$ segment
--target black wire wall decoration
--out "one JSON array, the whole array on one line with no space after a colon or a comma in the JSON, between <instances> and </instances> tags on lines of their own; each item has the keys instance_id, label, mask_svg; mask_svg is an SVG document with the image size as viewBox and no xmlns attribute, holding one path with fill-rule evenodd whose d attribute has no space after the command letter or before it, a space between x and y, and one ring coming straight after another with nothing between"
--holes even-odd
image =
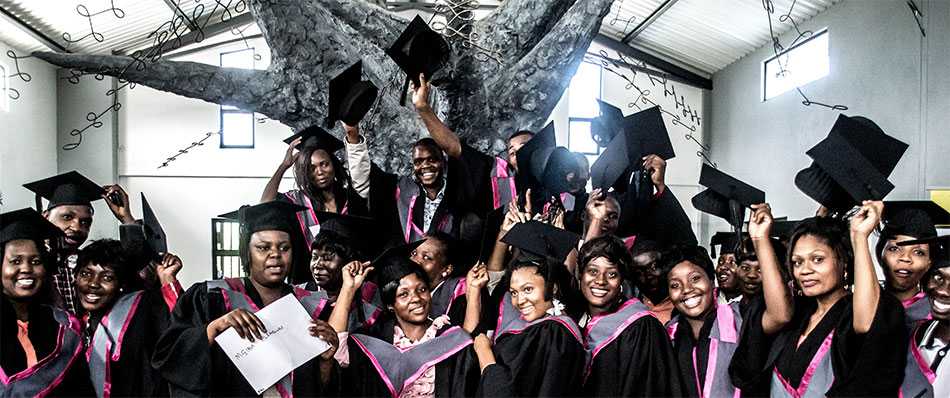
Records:
<instances>
[{"instance_id":1,"label":"black wire wall decoration","mask_svg":"<svg viewBox=\"0 0 950 398\"><path fill-rule=\"evenodd\" d=\"M248 8L246 0L215 0L210 10L198 0L193 0L197 4L189 15L180 6L182 0L178 0L174 5L175 9L173 16L148 33L146 38L151 40L150 46L143 50L137 50L129 54L130 61L122 67L116 75L119 86L106 91L105 95L110 98L110 105L100 111L91 111L86 114L86 125L69 130L69 136L74 137L74 141L63 145L63 150L76 150L83 143L83 134L92 129L101 128L104 124L102 119L110 112L116 113L123 107L118 98L121 91L135 89L135 84L124 79L125 73L133 68L137 71L145 71L149 65L158 61L170 50L180 48L187 44L200 43L206 38L205 30L211 22L218 23L226 23L236 16L245 12ZM87 6L80 4L77 8L77 13L88 20L90 32L78 39L73 40L65 33L63 38L70 45L91 38L101 43L106 39L96 28L94 22L97 16L110 12L117 18L125 18L125 10L115 7L114 0L110 0L110 8L94 13L90 13ZM84 76L91 76L96 80L101 81L105 79L104 69L93 73L70 69L66 77L62 78L71 84L78 85ZM235 29L229 33L245 39L245 45L250 47L243 33L245 29ZM190 31L195 34L190 43L186 43L185 34ZM167 162L176 160L185 150L168 159L162 167L167 166ZM261 60L260 55L255 52L254 56L256 60ZM266 119L258 118L257 123L263 123ZM16 94L18 98L20 93L14 90ZM18 57L14 60L28 57Z\"/></svg>"},{"instance_id":2,"label":"black wire wall decoration","mask_svg":"<svg viewBox=\"0 0 950 398\"><path fill-rule=\"evenodd\" d=\"M430 28L441 34L450 42L456 43L464 49L475 51L474 57L481 62L494 61L497 65L501 65L501 53L496 46L489 46L481 42L481 35L475 30L475 11L480 5L477 0L440 0L435 4L434 13L429 22Z\"/></svg>"},{"instance_id":3,"label":"black wire wall decoration","mask_svg":"<svg viewBox=\"0 0 950 398\"><path fill-rule=\"evenodd\" d=\"M619 2L615 1L613 6L616 11L614 12L612 17L608 15L609 20L607 22L609 26L616 26L622 23L623 27L620 30L620 36L623 37L627 34L631 24L635 23L637 19L636 15L632 15L628 18L620 18L621 11L626 0L620 0Z\"/></svg>"},{"instance_id":4,"label":"black wire wall decoration","mask_svg":"<svg viewBox=\"0 0 950 398\"><path fill-rule=\"evenodd\" d=\"M165 159L163 163L156 168L160 169L169 166L170 163L178 159L181 155L189 153L189 151L197 147L204 145L204 142L214 135L221 135L221 130L216 132L210 132L204 133L204 135L200 140L194 141L189 145L184 148L180 149L173 155Z\"/></svg>"},{"instance_id":5,"label":"black wire wall decoration","mask_svg":"<svg viewBox=\"0 0 950 398\"><path fill-rule=\"evenodd\" d=\"M588 53L585 57L586 62L598 64L606 71L621 78L626 82L625 89L635 92L636 98L632 101L628 102L627 107L637 111L658 106L661 112L669 117L673 125L686 129L685 138L698 146L697 156L715 168L717 164L711 160L710 148L698 140L694 135L702 124L702 118L699 114L698 109L687 101L684 95L677 95L676 87L663 72L645 73L650 84L650 88L634 82L640 70L649 69L645 62L630 58L616 51L613 57L605 50L601 50L596 54ZM663 98L672 98L674 105L672 110L662 106L654 100L654 90L662 93Z\"/></svg>"},{"instance_id":6,"label":"black wire wall decoration","mask_svg":"<svg viewBox=\"0 0 950 398\"><path fill-rule=\"evenodd\" d=\"M786 68L787 60L784 65L779 55L787 48L791 48L802 41L811 37L815 33L810 30L802 30L792 15L793 10L797 4L797 0L792 1L787 12L779 16L779 22L790 24L797 34L796 38L787 47L783 46L774 31L772 17L775 12L775 7L772 0L762 0L763 7L766 11L772 47L776 62L779 68L778 75L783 77L788 75L792 72ZM849 109L846 105L838 104L827 104L822 102L814 101L807 96L800 86L796 85L795 89L802 98L802 104L807 107L814 105L838 111L844 111ZM789 57L789 53L782 56Z\"/></svg>"},{"instance_id":7,"label":"black wire wall decoration","mask_svg":"<svg viewBox=\"0 0 950 398\"><path fill-rule=\"evenodd\" d=\"M5 79L18 78L25 83L32 81L32 75L26 72L22 71L19 62L22 59L30 58L32 56L24 56L18 55L12 50L8 50L5 55L12 60L14 69L9 72L13 72L5 76ZM10 99L14 101L19 99L21 95L20 91L12 87L11 80L8 80L7 87L7 94Z\"/></svg>"}]
</instances>

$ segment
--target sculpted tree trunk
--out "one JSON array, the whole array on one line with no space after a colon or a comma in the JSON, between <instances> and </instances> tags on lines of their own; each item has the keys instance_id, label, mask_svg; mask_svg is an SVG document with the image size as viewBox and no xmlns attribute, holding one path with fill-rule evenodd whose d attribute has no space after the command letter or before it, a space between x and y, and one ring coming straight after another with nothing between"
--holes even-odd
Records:
<instances>
[{"instance_id":1,"label":"sculpted tree trunk","mask_svg":"<svg viewBox=\"0 0 950 398\"><path fill-rule=\"evenodd\" d=\"M328 81L336 72L362 58L364 75L381 89L377 103L361 124L377 164L391 171L408 170L408 146L426 131L410 105L398 105L405 76L384 52L409 22L380 7L358 0L249 0L250 9L271 51L271 66L260 71L216 67L198 63L161 60L137 64L131 57L37 52L35 56L62 67L113 76L161 90L214 103L232 105L258 113L297 129L320 123L325 116ZM476 59L475 50L454 42L450 63L433 78L435 109L452 129L478 149L493 152L503 149L503 139L519 128L539 129L560 98L609 10L613 0L508 0L485 18L473 24L481 45L498 51L498 61Z\"/></svg>"}]
</instances>

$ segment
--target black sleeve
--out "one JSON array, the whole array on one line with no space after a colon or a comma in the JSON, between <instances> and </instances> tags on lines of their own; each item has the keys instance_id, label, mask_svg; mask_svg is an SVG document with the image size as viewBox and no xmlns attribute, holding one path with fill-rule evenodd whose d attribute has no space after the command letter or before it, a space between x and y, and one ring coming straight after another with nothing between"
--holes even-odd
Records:
<instances>
[{"instance_id":1,"label":"black sleeve","mask_svg":"<svg viewBox=\"0 0 950 398\"><path fill-rule=\"evenodd\" d=\"M458 185L460 189L459 204L466 203L470 211L483 218L493 209L491 181L491 171L494 164L494 158L479 151L462 142L460 156L456 162L451 162L450 171L458 180ZM457 169L455 174L452 170L453 166Z\"/></svg>"},{"instance_id":2,"label":"black sleeve","mask_svg":"<svg viewBox=\"0 0 950 398\"><path fill-rule=\"evenodd\" d=\"M586 351L579 341L562 325L553 321L539 323L527 329L520 334L503 336L495 347L496 355L500 363L510 369L515 391L514 396L574 396L580 393L587 356Z\"/></svg>"},{"instance_id":3,"label":"black sleeve","mask_svg":"<svg viewBox=\"0 0 950 398\"><path fill-rule=\"evenodd\" d=\"M168 326L159 338L152 359L152 364L175 388L200 394L208 389L211 378L211 368L210 347L207 336L206 327L211 321L208 311L209 305L206 283L198 283L189 288L179 299L170 319Z\"/></svg>"},{"instance_id":4,"label":"black sleeve","mask_svg":"<svg viewBox=\"0 0 950 398\"><path fill-rule=\"evenodd\" d=\"M869 331L864 334L856 334L853 328L853 312L843 317L837 329L832 354L833 366L835 370L835 381L826 396L896 396L903 380L906 361L908 336L904 323L904 314L902 305L895 297L882 290L875 317Z\"/></svg>"},{"instance_id":5,"label":"black sleeve","mask_svg":"<svg viewBox=\"0 0 950 398\"><path fill-rule=\"evenodd\" d=\"M402 241L399 225L396 195L396 190L399 178L395 175L382 170L375 163L371 165L370 178L370 194L368 202L368 213L379 227L374 238L381 243L379 247L386 247L391 243L397 243Z\"/></svg>"},{"instance_id":6,"label":"black sleeve","mask_svg":"<svg viewBox=\"0 0 950 398\"><path fill-rule=\"evenodd\" d=\"M773 348L780 344L776 342L778 335L767 335L762 328L762 319L765 309L764 299L760 296L752 300L742 315L742 325L739 337L739 343L734 353L729 368L729 374L734 385L743 391L743 396L755 396L768 395L772 372Z\"/></svg>"},{"instance_id":7,"label":"black sleeve","mask_svg":"<svg viewBox=\"0 0 950 398\"><path fill-rule=\"evenodd\" d=\"M684 396L683 383L667 332L657 319L650 317L643 317L632 324L613 342L602 349L591 365L591 373L585 386L585 393L600 396Z\"/></svg>"},{"instance_id":8,"label":"black sleeve","mask_svg":"<svg viewBox=\"0 0 950 398\"><path fill-rule=\"evenodd\" d=\"M495 363L486 367L482 373L481 380L476 397L509 397L514 396L514 384L510 370L506 366Z\"/></svg>"},{"instance_id":9,"label":"black sleeve","mask_svg":"<svg viewBox=\"0 0 950 398\"><path fill-rule=\"evenodd\" d=\"M697 245L698 241L692 229L691 222L677 198L668 185L663 193L654 198L639 224L633 226L639 235L643 235L664 245ZM621 221L625 221L622 210ZM637 223L637 219L631 222Z\"/></svg>"}]
</instances>

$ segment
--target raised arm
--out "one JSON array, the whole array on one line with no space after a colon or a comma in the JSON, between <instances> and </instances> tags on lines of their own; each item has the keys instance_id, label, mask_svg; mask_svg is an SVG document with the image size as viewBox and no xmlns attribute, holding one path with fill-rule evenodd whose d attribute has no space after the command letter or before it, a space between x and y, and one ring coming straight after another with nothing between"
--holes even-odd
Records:
<instances>
[{"instance_id":1,"label":"raised arm","mask_svg":"<svg viewBox=\"0 0 950 398\"><path fill-rule=\"evenodd\" d=\"M361 198L368 199L370 192L370 175L372 167L367 144L364 137L360 135L358 126L351 126L343 124L346 135L346 156L347 166L354 189Z\"/></svg>"},{"instance_id":2,"label":"raised arm","mask_svg":"<svg viewBox=\"0 0 950 398\"><path fill-rule=\"evenodd\" d=\"M429 104L429 99L430 85L423 74L420 74L420 86L416 87L414 83L411 83L413 92L412 97L413 103L416 110L426 127L431 137L448 156L454 158L460 158L462 151L460 138L440 120Z\"/></svg>"},{"instance_id":3,"label":"raised arm","mask_svg":"<svg viewBox=\"0 0 950 398\"><path fill-rule=\"evenodd\" d=\"M292 167L299 152L294 148L299 145L302 139L298 137L298 138L291 142L286 151L285 156L275 172L266 185L261 197L261 203L272 201L277 198L280 183L286 171Z\"/></svg>"},{"instance_id":4,"label":"raised arm","mask_svg":"<svg viewBox=\"0 0 950 398\"><path fill-rule=\"evenodd\" d=\"M770 240L770 233L773 222L770 206L766 203L752 205L753 211L749 224L749 234L754 244L756 256L760 264L762 279L762 288L764 295L766 307L762 317L762 327L764 332L771 335L781 330L791 319L794 309L791 294L782 277L778 260Z\"/></svg>"},{"instance_id":5,"label":"raised arm","mask_svg":"<svg viewBox=\"0 0 950 398\"><path fill-rule=\"evenodd\" d=\"M343 281L342 286L333 310L328 321L329 325L338 333L348 332L349 315L355 295L359 293L360 288L368 275L373 269L368 262L353 261L344 266L342 270Z\"/></svg>"},{"instance_id":6,"label":"raised arm","mask_svg":"<svg viewBox=\"0 0 950 398\"><path fill-rule=\"evenodd\" d=\"M476 330L481 320L481 296L482 290L488 283L488 276L487 267L483 264L479 263L472 267L466 278L467 287L466 292L466 305L465 316L462 327L471 334Z\"/></svg>"},{"instance_id":7,"label":"raised arm","mask_svg":"<svg viewBox=\"0 0 950 398\"><path fill-rule=\"evenodd\" d=\"M884 207L883 201L864 201L858 213L853 216L850 222L850 232L854 255L853 322L854 331L859 334L863 334L869 331L874 320L880 298L881 289L878 283L874 269L868 239L871 233L879 224Z\"/></svg>"}]
</instances>

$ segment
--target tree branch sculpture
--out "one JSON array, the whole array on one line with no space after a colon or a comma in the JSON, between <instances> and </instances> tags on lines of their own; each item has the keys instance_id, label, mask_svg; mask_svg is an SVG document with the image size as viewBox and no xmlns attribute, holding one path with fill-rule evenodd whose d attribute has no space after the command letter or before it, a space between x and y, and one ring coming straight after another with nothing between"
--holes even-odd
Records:
<instances>
[{"instance_id":1,"label":"tree branch sculpture","mask_svg":"<svg viewBox=\"0 0 950 398\"><path fill-rule=\"evenodd\" d=\"M361 124L377 164L391 171L408 170L408 146L426 131L412 109L398 104L405 77L384 52L409 21L376 5L357 0L249 0L251 11L271 51L271 64L266 71L253 71L166 60L131 67L132 57L37 52L33 55L59 66L117 77L164 91L219 104L229 104L267 116L297 130L321 122L325 116L328 81L333 75L362 58L365 76L380 88L379 100ZM613 0L509 0L474 25L484 45L498 50L501 62L477 60L473 50L454 43L450 63L432 79L437 87L433 105L451 128L476 148L494 153L504 148L503 139L518 129L539 129L557 103L609 10Z\"/></svg>"}]
</instances>

